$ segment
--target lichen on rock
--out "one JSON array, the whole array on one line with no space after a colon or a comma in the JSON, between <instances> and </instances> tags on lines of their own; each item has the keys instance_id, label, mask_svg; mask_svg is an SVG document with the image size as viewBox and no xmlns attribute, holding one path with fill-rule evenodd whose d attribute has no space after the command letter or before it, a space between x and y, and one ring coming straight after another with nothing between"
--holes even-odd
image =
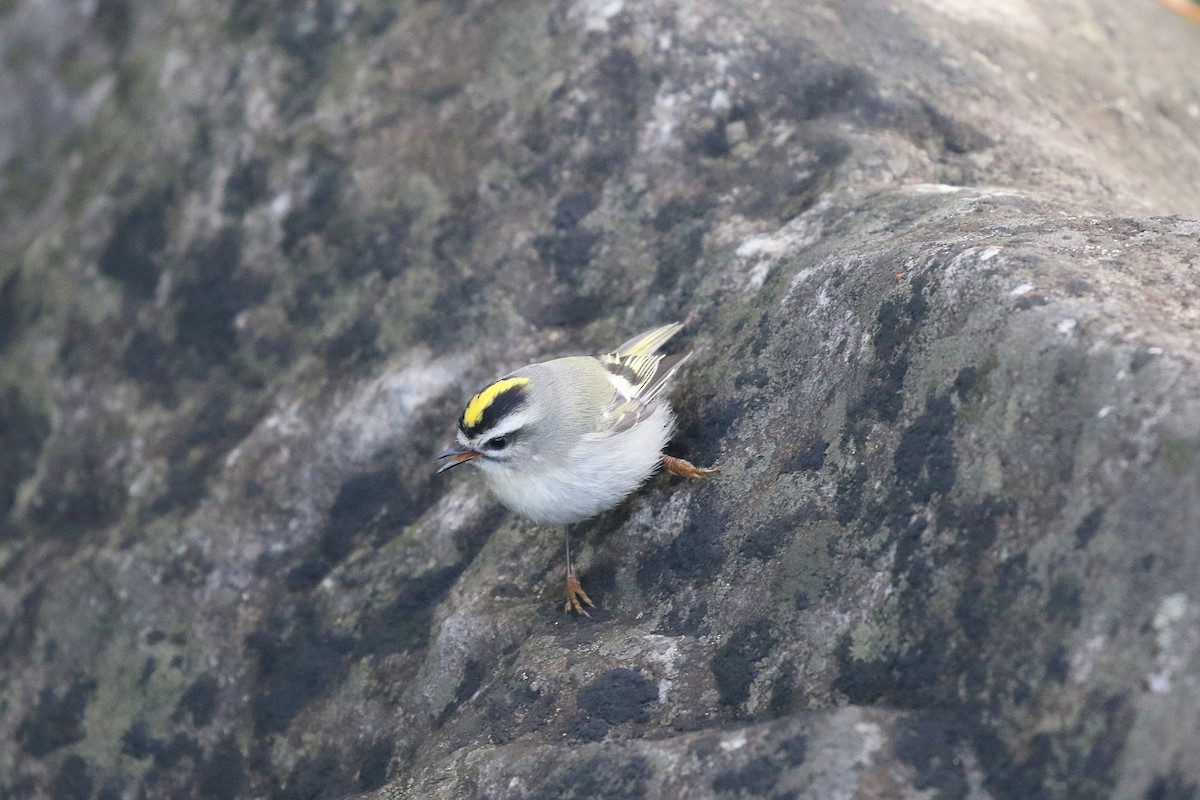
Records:
<instances>
[{"instance_id":1,"label":"lichen on rock","mask_svg":"<svg viewBox=\"0 0 1200 800\"><path fill-rule=\"evenodd\" d=\"M0 786L0 798L845 797L1188 797L1196 794L1197 519L1200 424L1195 262L1200 173L1191 31L1108 0L1084 8L929 2L907 6L639 2L151 3L109 0L67 11L0 2L0 107L0 161ZM679 346L695 352L672 391L679 422L670 452L722 470L705 483L657 477L623 505L575 528L579 566L597 606L590 620L561 614L561 535L507 514L469 474L435 477L432 461L470 392L513 367L557 355L602 351L655 323L686 319Z\"/></svg>"}]
</instances>

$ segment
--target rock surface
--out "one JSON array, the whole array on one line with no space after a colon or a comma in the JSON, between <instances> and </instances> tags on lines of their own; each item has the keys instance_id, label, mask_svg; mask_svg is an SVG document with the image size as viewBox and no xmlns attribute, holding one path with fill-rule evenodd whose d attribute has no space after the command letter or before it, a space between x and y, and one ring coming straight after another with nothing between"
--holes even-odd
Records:
<instances>
[{"instance_id":1,"label":"rock surface","mask_svg":"<svg viewBox=\"0 0 1200 800\"><path fill-rule=\"evenodd\" d=\"M308 0L163 3L105 0L66 13L30 0L1 2L0 160L0 798L697 798L1195 798L1200 791L1199 378L1200 84L1192 64L1200 32L1150 4L911 3L399 2ZM434 477L431 463L467 396L496 373L551 355L605 350L645 326L688 318L679 346L696 352L673 392L681 423L672 451L722 471L706 483L659 477L620 508L578 527L579 566L598 608L590 620L560 613L562 535L506 514L465 470Z\"/></svg>"}]
</instances>

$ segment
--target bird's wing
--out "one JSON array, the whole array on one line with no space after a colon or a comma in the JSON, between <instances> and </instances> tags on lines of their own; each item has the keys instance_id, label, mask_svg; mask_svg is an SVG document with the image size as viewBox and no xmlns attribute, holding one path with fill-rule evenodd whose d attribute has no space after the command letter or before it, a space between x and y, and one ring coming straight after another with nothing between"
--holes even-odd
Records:
<instances>
[{"instance_id":1,"label":"bird's wing","mask_svg":"<svg viewBox=\"0 0 1200 800\"><path fill-rule=\"evenodd\" d=\"M654 401L677 370L692 353L665 356L656 352L683 327L680 323L672 323L646 332L626 342L612 352L597 357L607 372L607 376L615 391L612 405L605 413L608 429L614 433L630 429L654 410Z\"/></svg>"}]
</instances>

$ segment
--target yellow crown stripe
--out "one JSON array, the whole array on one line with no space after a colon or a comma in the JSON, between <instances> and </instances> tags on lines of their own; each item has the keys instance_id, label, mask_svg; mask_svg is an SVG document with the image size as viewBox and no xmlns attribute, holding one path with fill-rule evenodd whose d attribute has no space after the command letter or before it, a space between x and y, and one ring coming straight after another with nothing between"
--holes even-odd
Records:
<instances>
[{"instance_id":1,"label":"yellow crown stripe","mask_svg":"<svg viewBox=\"0 0 1200 800\"><path fill-rule=\"evenodd\" d=\"M496 381L474 396L467 406L463 414L463 421L467 428L477 425L481 421L486 410L495 400L498 396L515 387L528 384L530 379L523 377L513 377Z\"/></svg>"}]
</instances>

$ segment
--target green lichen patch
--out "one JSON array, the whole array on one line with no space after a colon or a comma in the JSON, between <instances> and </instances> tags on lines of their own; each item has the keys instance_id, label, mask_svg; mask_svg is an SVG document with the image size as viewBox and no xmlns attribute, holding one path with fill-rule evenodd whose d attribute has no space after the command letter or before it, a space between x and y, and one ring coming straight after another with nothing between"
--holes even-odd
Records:
<instances>
[{"instance_id":1,"label":"green lichen patch","mask_svg":"<svg viewBox=\"0 0 1200 800\"><path fill-rule=\"evenodd\" d=\"M1166 438L1159 440L1155 456L1178 476L1190 473L1194 468L1197 455L1200 451L1200 441L1181 438Z\"/></svg>"}]
</instances>

